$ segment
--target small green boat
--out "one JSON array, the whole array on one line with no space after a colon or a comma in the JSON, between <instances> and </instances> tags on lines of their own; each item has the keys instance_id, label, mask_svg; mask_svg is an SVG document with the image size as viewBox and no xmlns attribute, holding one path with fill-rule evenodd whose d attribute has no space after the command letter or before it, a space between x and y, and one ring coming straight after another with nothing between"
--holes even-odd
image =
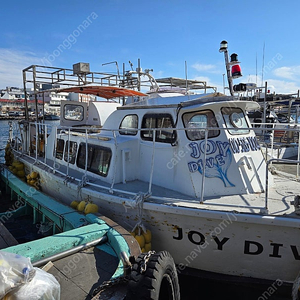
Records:
<instances>
[{"instance_id":1,"label":"small green boat","mask_svg":"<svg viewBox=\"0 0 300 300\"><path fill-rule=\"evenodd\" d=\"M0 250L30 258L33 266L43 268L53 275L59 283L61 288L61 299L96 299L103 285L114 282L121 281L130 264L128 258L140 255L140 249L135 239L125 230L111 220L97 213L86 215L44 194L37 189L27 184L2 165L0 175L1 192L0 203ZM126 291L125 285L119 285L116 293L124 298Z\"/></svg>"}]
</instances>

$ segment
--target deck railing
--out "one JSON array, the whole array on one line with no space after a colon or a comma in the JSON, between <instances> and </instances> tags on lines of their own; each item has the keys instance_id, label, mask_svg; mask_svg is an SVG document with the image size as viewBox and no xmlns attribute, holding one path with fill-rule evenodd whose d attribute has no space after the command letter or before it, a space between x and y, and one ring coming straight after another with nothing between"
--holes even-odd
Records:
<instances>
[{"instance_id":1,"label":"deck railing","mask_svg":"<svg viewBox=\"0 0 300 300\"><path fill-rule=\"evenodd\" d=\"M300 161L298 157L298 160L282 159L276 158L272 158L266 161L266 172L265 187L266 185L265 194L265 209L268 210L268 198L269 188L268 190L269 182L269 175L268 168L270 164L274 161L280 162L286 164L293 164L297 163L297 178L298 176L298 169ZM298 147L299 149L299 144ZM298 152L299 154L299 151Z\"/></svg>"},{"instance_id":2,"label":"deck railing","mask_svg":"<svg viewBox=\"0 0 300 300\"><path fill-rule=\"evenodd\" d=\"M56 172L69 178L70 171L69 160L70 142L72 134L80 135L85 139L86 145L86 154L88 153L88 139L98 138L101 140L100 136L90 133L91 127L70 127L54 126L49 130L49 125L42 123L31 122L24 126L24 121L22 126L17 128L18 135L14 135L11 131L10 138L15 140L14 149L19 155L27 156L34 160L34 164L38 162L48 167L54 173ZM245 156L240 160L240 165L244 161L247 167L254 170L254 175L257 180L262 192L265 192L265 201L264 210L268 209L269 180L268 169L273 162L288 164L297 164L297 169L296 178L299 178L300 154L300 147L299 143L293 144L293 148L297 146L297 159L282 159L272 157L275 144L270 136L279 128L263 128L268 133L265 139L259 139L261 148L265 148L266 171L265 186L264 188L261 180L255 168L253 158ZM53 167L47 163L47 159L45 153L48 143L48 135L52 129L55 133L55 140L57 140L57 135L63 133L67 134L68 152L66 171L64 172L56 168L56 153L57 149L55 144L53 159ZM114 188L115 180L113 179L110 186L101 185L87 181L88 169L87 170L88 159L88 155L86 155L84 172L82 178L71 178L80 184L92 186L107 190L111 193L120 192L132 196L137 195L134 193ZM158 130L163 130L167 131L171 128L153 128L152 131L152 153L148 189L149 196L152 190L156 145L155 137ZM188 128L176 129L176 131L202 130L205 138L200 141L204 141L203 161L206 161L208 142L208 135L210 130L216 130L216 126L209 128ZM199 202L204 203L206 171L204 166L201 181L201 188ZM116 148L117 146L117 133L121 129L101 129L102 139L105 139L104 131L110 132ZM294 136L299 137L300 128L297 126L293 128L285 128L285 132L292 132ZM44 145L42 149L36 137L44 136ZM236 130L251 130L255 132L263 129L261 128L240 128ZM276 143L276 147L287 146L287 143ZM30 135L32 127L35 129L35 136ZM115 178L117 167L115 163L113 173ZM221 131L227 131L229 128L217 128ZM160 197L152 196L153 199L163 199ZM141 131L146 129L144 128L140 129L133 129L136 131ZM31 140L35 138L35 147ZM269 149L271 153L270 159L268 156ZM271 125L269 124L260 124L261 125ZM10 130L13 131L12 125ZM168 198L162 198L165 200Z\"/></svg>"}]
</instances>

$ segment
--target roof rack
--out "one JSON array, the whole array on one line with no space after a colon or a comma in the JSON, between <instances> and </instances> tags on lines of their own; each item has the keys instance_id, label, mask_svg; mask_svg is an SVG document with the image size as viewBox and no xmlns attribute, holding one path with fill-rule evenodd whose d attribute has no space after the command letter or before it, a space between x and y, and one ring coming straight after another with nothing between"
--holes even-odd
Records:
<instances>
[{"instance_id":1,"label":"roof rack","mask_svg":"<svg viewBox=\"0 0 300 300\"><path fill-rule=\"evenodd\" d=\"M189 90L195 90L204 89L205 91L208 89L213 89L216 93L217 89L217 88L213 86L208 86L206 81L202 81L185 79L173 77L169 77L165 78L161 78L155 80L157 81L155 82L165 84L168 86L173 87L186 88Z\"/></svg>"}]
</instances>

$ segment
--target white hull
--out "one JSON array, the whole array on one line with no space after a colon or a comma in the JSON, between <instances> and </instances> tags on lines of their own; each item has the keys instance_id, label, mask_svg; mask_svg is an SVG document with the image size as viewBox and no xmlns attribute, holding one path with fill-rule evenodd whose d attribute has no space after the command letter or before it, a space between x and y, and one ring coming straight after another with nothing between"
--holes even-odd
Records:
<instances>
[{"instance_id":1,"label":"white hull","mask_svg":"<svg viewBox=\"0 0 300 300\"><path fill-rule=\"evenodd\" d=\"M272 280L280 279L281 281L290 282L294 281L300 269L300 250L299 235L300 223L298 219L249 214L240 214L236 212L199 209L188 207L159 204L149 201L144 203L142 222L153 232L152 246L156 251L166 250L171 253L178 267L178 271L182 272L187 268L191 268L223 274ZM137 222L138 216L135 201L104 192L96 191L84 186L79 194L77 183L66 182L64 178L37 168L41 178L42 190L68 204L75 199L81 200L88 197L99 206L99 211L130 231Z\"/></svg>"}]
</instances>

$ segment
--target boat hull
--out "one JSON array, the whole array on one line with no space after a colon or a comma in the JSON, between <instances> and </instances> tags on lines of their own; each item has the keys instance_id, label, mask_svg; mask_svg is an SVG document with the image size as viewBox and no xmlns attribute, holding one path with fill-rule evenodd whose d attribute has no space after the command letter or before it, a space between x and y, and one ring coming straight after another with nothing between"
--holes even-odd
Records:
<instances>
[{"instance_id":1,"label":"boat hull","mask_svg":"<svg viewBox=\"0 0 300 300\"><path fill-rule=\"evenodd\" d=\"M176 206L165 203L158 203L150 200L144 202L142 218L139 218L137 204L135 200L125 197L85 186L78 188L78 183L72 180L66 181L65 178L44 170L36 168L40 175L42 191L69 204L75 199L80 200L88 198L99 206L99 211L130 231L140 220L152 233L152 248L157 251L166 250L170 252L176 262L178 273L184 273L188 268L228 275L269 280L274 281L279 279L283 282L293 282L299 273L300 267L300 243L298 238L300 227L298 219L251 214L194 208L186 206Z\"/></svg>"}]
</instances>

